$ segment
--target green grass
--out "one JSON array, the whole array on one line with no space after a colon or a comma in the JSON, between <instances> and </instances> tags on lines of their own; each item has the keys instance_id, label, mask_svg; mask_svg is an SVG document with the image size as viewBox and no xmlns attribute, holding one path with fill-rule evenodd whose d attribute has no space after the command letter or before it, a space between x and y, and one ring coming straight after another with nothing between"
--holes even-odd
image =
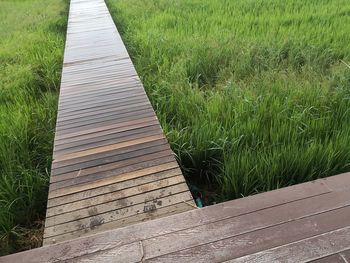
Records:
<instances>
[{"instance_id":1,"label":"green grass","mask_svg":"<svg viewBox=\"0 0 350 263\"><path fill-rule=\"evenodd\" d=\"M170 142L189 180L205 194L207 203L235 198L336 174L350 170L350 55L350 2L346 0L289 0L175 0L107 0L110 9Z\"/></svg>"},{"instance_id":2,"label":"green grass","mask_svg":"<svg viewBox=\"0 0 350 263\"><path fill-rule=\"evenodd\" d=\"M48 185L48 172L51 160L53 135L55 124L58 91L62 62L66 24L68 1L64 0L1 0L0 5L0 255L40 245L41 241L40 230L45 213Z\"/></svg>"}]
</instances>

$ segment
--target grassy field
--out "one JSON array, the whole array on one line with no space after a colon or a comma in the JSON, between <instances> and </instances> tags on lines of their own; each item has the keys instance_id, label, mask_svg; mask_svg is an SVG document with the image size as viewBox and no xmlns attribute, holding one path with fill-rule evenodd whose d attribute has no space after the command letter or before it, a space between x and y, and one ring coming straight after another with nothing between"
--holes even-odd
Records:
<instances>
[{"instance_id":1,"label":"grassy field","mask_svg":"<svg viewBox=\"0 0 350 263\"><path fill-rule=\"evenodd\" d=\"M64 0L1 0L0 5L0 255L41 245L41 228L45 213L48 185L48 174L52 150L53 132L55 125L57 98L62 61L68 2Z\"/></svg>"},{"instance_id":2,"label":"grassy field","mask_svg":"<svg viewBox=\"0 0 350 263\"><path fill-rule=\"evenodd\" d=\"M179 0L175 1L161 0L107 0L108 4L147 91L171 143L190 182L198 187L208 203L235 198L336 174L350 170L350 2L346 0L289 0Z\"/></svg>"}]
</instances>

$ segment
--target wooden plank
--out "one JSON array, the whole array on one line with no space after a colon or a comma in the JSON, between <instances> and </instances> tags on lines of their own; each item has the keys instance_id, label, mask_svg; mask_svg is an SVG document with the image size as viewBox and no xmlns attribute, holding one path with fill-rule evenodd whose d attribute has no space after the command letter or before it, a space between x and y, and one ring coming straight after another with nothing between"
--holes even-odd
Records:
<instances>
[{"instance_id":1,"label":"wooden plank","mask_svg":"<svg viewBox=\"0 0 350 263\"><path fill-rule=\"evenodd\" d=\"M110 249L106 251L94 253L95 254L90 254L68 260L67 263L97 263L95 262L104 263L126 263L124 262L132 263L141 262L143 255L142 245L141 241L136 243L133 243L119 247L115 247Z\"/></svg>"},{"instance_id":2,"label":"wooden plank","mask_svg":"<svg viewBox=\"0 0 350 263\"><path fill-rule=\"evenodd\" d=\"M116 99L115 98L106 100L105 101L101 100L94 101L94 103L86 103L80 102L79 104L75 104L72 106L65 105L61 105L60 110L60 112L65 113L74 112L87 109L99 108L101 106L105 107L106 106L114 106L117 102L119 106L120 105L124 105L134 101L146 101L145 95L140 93L138 95L134 95L130 94L129 96L124 96L124 98Z\"/></svg>"},{"instance_id":3,"label":"wooden plank","mask_svg":"<svg viewBox=\"0 0 350 263\"><path fill-rule=\"evenodd\" d=\"M77 172L77 176L71 179L69 179L50 184L50 191L54 191L66 187L73 187L79 185L85 184L99 180L103 180L103 179L129 173L156 166L168 163L175 162L175 159L172 153L170 153L167 155L137 163L124 166L121 163L121 166L115 169L110 170L102 173L92 174L81 176Z\"/></svg>"},{"instance_id":4,"label":"wooden plank","mask_svg":"<svg viewBox=\"0 0 350 263\"><path fill-rule=\"evenodd\" d=\"M107 233L103 231L120 228L141 222L144 222L150 220L154 221L154 220L163 218L164 217L177 214L186 212L193 209L193 201L192 196L190 200L185 200L180 203L165 207L156 210L151 213L144 213L125 218L115 221L110 222L97 226L89 231L88 235L104 232L105 235ZM44 244L46 245L50 244L54 244L65 241L87 236L86 231L82 230L60 235L59 236L49 237L44 240ZM131 234L129 231L129 235Z\"/></svg>"},{"instance_id":5,"label":"wooden plank","mask_svg":"<svg viewBox=\"0 0 350 263\"><path fill-rule=\"evenodd\" d=\"M340 254L337 253L335 254L321 258L314 260L313 260L309 262L318 263L349 263L345 261L344 260Z\"/></svg>"},{"instance_id":6,"label":"wooden plank","mask_svg":"<svg viewBox=\"0 0 350 263\"><path fill-rule=\"evenodd\" d=\"M145 154L149 153L156 149L155 152L160 150L164 148L166 144L169 149L166 139L162 139L153 141L134 145L115 150L86 156L70 160L67 160L55 163L52 163L52 169L59 170L63 168L68 166L76 168L71 170L79 170L83 168L93 167L99 164L107 164L113 162L113 160L120 160L128 154L132 154L135 152L145 152ZM60 174L61 172L57 173Z\"/></svg>"},{"instance_id":7,"label":"wooden plank","mask_svg":"<svg viewBox=\"0 0 350 263\"><path fill-rule=\"evenodd\" d=\"M69 138L63 139L64 140L55 139L55 146L58 145L62 145L77 142L84 143L84 141L88 139L101 137L103 136L115 134L121 132L125 132L130 131L135 129L147 127L155 125L159 125L159 124L156 119L148 122L143 122L132 125L127 126L108 129L101 131L89 134L81 135Z\"/></svg>"},{"instance_id":8,"label":"wooden plank","mask_svg":"<svg viewBox=\"0 0 350 263\"><path fill-rule=\"evenodd\" d=\"M157 135L149 136L143 138L119 143L106 146L98 147L88 150L84 150L82 151L69 154L64 154L55 156L55 158L52 162L57 162L86 156L98 153L110 151L138 144L154 141L161 139L164 139L164 135L162 133L161 135Z\"/></svg>"},{"instance_id":9,"label":"wooden plank","mask_svg":"<svg viewBox=\"0 0 350 263\"><path fill-rule=\"evenodd\" d=\"M68 149L85 146L86 145L92 145L93 143L106 141L109 140L116 139L139 134L146 133L152 131L159 131L159 126L160 125L156 124L154 125L137 128L131 130L114 133L107 135L94 137L89 139L86 139L82 141L76 141L71 143L67 143L59 145L55 145L55 151L58 151Z\"/></svg>"},{"instance_id":10,"label":"wooden plank","mask_svg":"<svg viewBox=\"0 0 350 263\"><path fill-rule=\"evenodd\" d=\"M49 260L60 258L63 260L92 253L91 254L108 249L143 240L161 236L168 233L173 233L212 222L217 222L223 219L246 215L252 213L256 215L267 208L274 208L296 202L301 202L308 199L312 196L317 197L326 196L332 199L329 195L330 191L324 180L317 180L317 181L285 188L253 196L232 201L205 208L150 221L110 231L81 239L74 240L48 247L39 249L40 253L35 250L28 251L29 255L21 258L29 259L34 258L34 262L53 262ZM57 236L57 240L50 239L50 242L58 242L73 238L85 234L81 231L79 234L74 233ZM239 245L247 239L242 238L231 246L228 250L239 250ZM93 230L95 234L100 231L112 229L107 225L115 222L106 223L107 226L102 225L100 229ZM277 239L282 240L285 236L285 232L273 231L273 233L277 235ZM308 226L317 227L323 229L322 225L309 221ZM320 214L329 219L323 223L334 222L333 217L329 217L328 214ZM198 240L203 232L193 231L194 234ZM208 247L209 254L217 246ZM22 262L20 261L14 261L12 256L6 262ZM289 212L299 211L297 209L290 207ZM343 189L345 185L349 186L346 181L339 189ZM336 198L333 202L339 204ZM298 219L290 222L291 223L299 221ZM311 202L314 207L316 202ZM263 239L262 243L268 243ZM306 212L308 204L305 205ZM310 238L313 235L311 230ZM292 233L295 231L290 231L287 233ZM348 220L340 220L344 222ZM252 242L251 246L255 246ZM29 260L24 262L32 262ZM330 180L335 179L331 177Z\"/></svg>"},{"instance_id":11,"label":"wooden plank","mask_svg":"<svg viewBox=\"0 0 350 263\"><path fill-rule=\"evenodd\" d=\"M173 169L166 170L141 177L136 178L132 180L129 180L109 185L105 188L104 186L68 195L65 195L62 199L61 197L50 199L48 201L48 208L70 203L82 200L101 195L108 194L108 193L122 190L137 186L141 187L142 185L160 180L174 176L183 174L179 168L171 168Z\"/></svg>"},{"instance_id":12,"label":"wooden plank","mask_svg":"<svg viewBox=\"0 0 350 263\"><path fill-rule=\"evenodd\" d=\"M101 117L101 116L106 117L115 116L117 113L119 118L120 115L120 117L129 116L138 112L148 111L152 109L150 105L142 105L140 106L134 107L131 109L127 109L123 110L102 112L102 113L95 112L92 114L84 116L75 117L68 119L61 118L57 123L57 126L62 126L62 127L68 124L73 124L83 122L92 121L97 119Z\"/></svg>"},{"instance_id":13,"label":"wooden plank","mask_svg":"<svg viewBox=\"0 0 350 263\"><path fill-rule=\"evenodd\" d=\"M63 222L69 221L69 215L63 215L71 211L82 210L87 209L93 207L99 208L98 205L115 201L140 194L144 194L157 189L161 189L170 186L185 182L182 175L178 175L170 178L167 177L164 179L149 183L132 187L117 191L110 191L103 195L96 195L92 197L70 203L48 208L47 213L47 218L45 226L50 226L50 222L53 221L58 222L57 217L54 219L49 218L57 215L62 215L61 217ZM116 204L111 204L111 207Z\"/></svg>"},{"instance_id":14,"label":"wooden plank","mask_svg":"<svg viewBox=\"0 0 350 263\"><path fill-rule=\"evenodd\" d=\"M171 152L169 146L165 143L157 145L139 149L132 148L128 148L128 151L113 151L112 155L100 158L89 160L83 160L79 162L64 166L52 169L52 173L51 180L52 183L56 182L81 175L81 176L90 174L94 173L107 171L111 168L115 167L120 161L127 161L128 159L137 158L140 156L147 155L156 154L159 152Z\"/></svg>"},{"instance_id":15,"label":"wooden plank","mask_svg":"<svg viewBox=\"0 0 350 263\"><path fill-rule=\"evenodd\" d=\"M347 189L350 184L350 173L345 173L338 175L329 177L327 178L321 179L319 180L323 180L326 185L332 189Z\"/></svg>"},{"instance_id":16,"label":"wooden plank","mask_svg":"<svg viewBox=\"0 0 350 263\"><path fill-rule=\"evenodd\" d=\"M131 134L127 134L123 136L119 136L115 138L104 140L97 140L99 141L93 143L87 144L84 142L81 144L74 147L66 147L60 150L59 151L56 147L55 152L58 155L69 154L71 153L83 151L95 148L114 144L119 143L136 140L136 139L140 139L146 137L158 135L162 135L163 133L158 127L152 126L153 129L145 130L144 129L142 133Z\"/></svg>"},{"instance_id":17,"label":"wooden plank","mask_svg":"<svg viewBox=\"0 0 350 263\"><path fill-rule=\"evenodd\" d=\"M120 122L129 121L135 119L135 115L139 117L148 117L153 115L151 114L154 114L153 110L149 109L145 110L146 109L142 109L142 110L130 112L125 114L112 115L106 116L104 115L97 118L86 120L82 120L81 118L80 122L70 123L66 123L63 125L57 125L56 127L56 131L74 131L77 127L88 128L93 125L100 124L107 125L111 123L116 121Z\"/></svg>"},{"instance_id":18,"label":"wooden plank","mask_svg":"<svg viewBox=\"0 0 350 263\"><path fill-rule=\"evenodd\" d=\"M319 258L350 249L350 228L348 225L347 227L319 235L296 242L247 256L238 259L226 261L232 263L252 263L283 262L309 262ZM328 262L346 262L340 254L339 257L329 257L327 258L333 260Z\"/></svg>"},{"instance_id":19,"label":"wooden plank","mask_svg":"<svg viewBox=\"0 0 350 263\"><path fill-rule=\"evenodd\" d=\"M153 255L146 256L147 262L162 262L162 263L178 261L183 262L220 262L241 257L278 246L298 241L312 236L334 231L340 228L348 226L349 222L343 218L350 218L350 207L343 208L304 218L266 228L245 234L190 248L153 258L147 259ZM349 233L346 232L348 240L350 237ZM347 241L347 239L340 239L343 241Z\"/></svg>"},{"instance_id":20,"label":"wooden plank","mask_svg":"<svg viewBox=\"0 0 350 263\"><path fill-rule=\"evenodd\" d=\"M154 113L147 112L138 115L126 117L120 120L101 120L100 122L96 122L86 125L82 125L82 126L81 130L79 130L79 128L74 127L60 130L56 130L56 134L60 136L63 136L69 134L73 134L80 131L82 130L90 130L94 129L98 127L102 127L112 125L116 123L118 123L121 125L125 124L128 125L128 123L135 121L141 120L154 117Z\"/></svg>"},{"instance_id":21,"label":"wooden plank","mask_svg":"<svg viewBox=\"0 0 350 263\"><path fill-rule=\"evenodd\" d=\"M344 192L334 192L289 203L236 217L234 217L177 232L149 239L144 241L144 246L147 250L150 256L155 257L165 254L171 253L192 247L229 238L268 227L281 224L309 216L325 212L334 209L350 205L350 193L348 190ZM201 238L195 238L194 233L201 233ZM169 244L166 246L163 244Z\"/></svg>"},{"instance_id":22,"label":"wooden plank","mask_svg":"<svg viewBox=\"0 0 350 263\"><path fill-rule=\"evenodd\" d=\"M128 229L120 229L118 233L108 232L111 234L107 236L96 236L91 243L97 244L100 242L104 243L110 240L118 240L119 243L130 242L133 240L139 240L139 238L145 238L160 235L177 231L182 229L186 229L227 218L261 210L268 207L273 207L279 204L292 202L298 200L302 200L308 197L328 193L329 189L321 182L317 182L313 183L308 183L269 192L259 195L249 197L224 203L194 211L189 212L185 214L176 215L170 218L164 218L161 223L162 227L159 228L160 221L156 220L147 223L142 227L132 226L131 231L134 235ZM58 242L59 238L54 240Z\"/></svg>"},{"instance_id":23,"label":"wooden plank","mask_svg":"<svg viewBox=\"0 0 350 263\"><path fill-rule=\"evenodd\" d=\"M61 196L79 192L104 186L124 181L129 180L151 174L156 173L173 168L177 168L178 164L175 162L171 162L169 163L163 164L143 169L135 171L128 173L121 174L113 177L113 176L98 180L97 180L92 183L80 184L75 186L49 191L48 199L55 198Z\"/></svg>"},{"instance_id":24,"label":"wooden plank","mask_svg":"<svg viewBox=\"0 0 350 263\"><path fill-rule=\"evenodd\" d=\"M79 118L87 116L91 116L104 113L112 112L116 113L119 112L123 113L123 112L132 110L137 107L144 106L150 106L149 102L142 100L137 100L125 105L115 105L111 106L109 105L91 109L83 110L76 111L68 114L62 114L58 113L58 121L67 121L72 119Z\"/></svg>"},{"instance_id":25,"label":"wooden plank","mask_svg":"<svg viewBox=\"0 0 350 263\"><path fill-rule=\"evenodd\" d=\"M83 135L92 134L99 132L113 129L118 128L127 127L132 125L150 122L157 120L155 116L154 117L150 117L132 121L128 122L118 123L111 125L95 128L73 133L61 135L62 136L56 135L55 137L55 141L57 140L66 139Z\"/></svg>"},{"instance_id":26,"label":"wooden plank","mask_svg":"<svg viewBox=\"0 0 350 263\"><path fill-rule=\"evenodd\" d=\"M99 226L109 222L116 221L133 216L141 214L147 214L148 211L151 212L159 209L165 207L180 203L191 199L192 197L189 192L186 184L181 184L175 190L174 187L165 190L168 196L164 197L161 196L161 191L154 191L142 196L138 196L130 198L126 201L126 205L116 206L115 211L109 211L99 214L100 210L95 214L95 210L91 208L91 215L87 218L85 213L81 215L82 218L72 221L59 225L45 227L44 237L46 238L81 230L85 231L85 229L92 230ZM131 203L135 203L135 205L131 205ZM101 209L105 209L105 205L104 207ZM69 213L70 216L73 213Z\"/></svg>"},{"instance_id":27,"label":"wooden plank","mask_svg":"<svg viewBox=\"0 0 350 263\"><path fill-rule=\"evenodd\" d=\"M128 158L130 154L124 158L120 158L120 160L90 168L86 168L86 165L79 165L82 166L77 168L81 169L77 171L70 168L72 167L63 167L65 173L52 176L53 180L50 181L53 186L57 182L71 179L75 179L79 177L84 176L92 175L97 173L106 172L130 165L135 165L147 161L151 161L155 159L164 157L173 156L173 152L168 149L164 149L166 150L162 150L145 154L144 151L137 152L137 151L133 152L132 158Z\"/></svg>"},{"instance_id":28,"label":"wooden plank","mask_svg":"<svg viewBox=\"0 0 350 263\"><path fill-rule=\"evenodd\" d=\"M65 108L60 109L60 115L67 116L71 115L72 113L81 112L86 112L93 111L96 109L103 109L112 107L116 104L112 101L105 103L100 102L93 105L88 105L80 107L74 108L69 108L65 109ZM117 105L122 106L143 102L147 102L147 100L143 97L145 96L136 96L136 97L121 101Z\"/></svg>"}]
</instances>

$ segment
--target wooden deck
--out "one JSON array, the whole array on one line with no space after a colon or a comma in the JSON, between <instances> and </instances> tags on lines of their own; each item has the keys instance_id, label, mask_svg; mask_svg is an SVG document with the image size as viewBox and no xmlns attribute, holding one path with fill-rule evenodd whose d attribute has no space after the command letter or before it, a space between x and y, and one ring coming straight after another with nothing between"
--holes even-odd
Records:
<instances>
[{"instance_id":1,"label":"wooden deck","mask_svg":"<svg viewBox=\"0 0 350 263\"><path fill-rule=\"evenodd\" d=\"M1 258L0 262L5 263L15 262L19 263L74 262L124 263L133 262L222 262L241 263L246 262L253 263L264 262L339 262L346 263L350 262L350 173L349 173L281 189L252 196L145 222L126 227L41 248Z\"/></svg>"},{"instance_id":2,"label":"wooden deck","mask_svg":"<svg viewBox=\"0 0 350 263\"><path fill-rule=\"evenodd\" d=\"M146 220L186 211L194 208L194 203L186 183L162 130L115 25L103 0L71 0L64 60L61 84L57 122L44 237L44 245L55 243L132 224Z\"/></svg>"}]
</instances>

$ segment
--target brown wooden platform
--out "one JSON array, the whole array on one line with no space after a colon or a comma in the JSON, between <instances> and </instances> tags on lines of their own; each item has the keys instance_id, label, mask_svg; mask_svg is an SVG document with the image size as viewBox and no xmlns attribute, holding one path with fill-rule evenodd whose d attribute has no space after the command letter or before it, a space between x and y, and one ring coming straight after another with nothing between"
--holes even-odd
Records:
<instances>
[{"instance_id":1,"label":"brown wooden platform","mask_svg":"<svg viewBox=\"0 0 350 263\"><path fill-rule=\"evenodd\" d=\"M71 0L64 60L61 84L57 122L44 237L44 245L55 243L152 219L193 209L194 203L186 183L162 130L115 25L103 0Z\"/></svg>"},{"instance_id":2,"label":"brown wooden platform","mask_svg":"<svg viewBox=\"0 0 350 263\"><path fill-rule=\"evenodd\" d=\"M87 237L77 239L1 258L0 263L80 262L118 263L139 262L230 262L234 263L253 262L340 262L345 263L350 262L350 173L319 180L248 197L141 223Z\"/></svg>"}]
</instances>

